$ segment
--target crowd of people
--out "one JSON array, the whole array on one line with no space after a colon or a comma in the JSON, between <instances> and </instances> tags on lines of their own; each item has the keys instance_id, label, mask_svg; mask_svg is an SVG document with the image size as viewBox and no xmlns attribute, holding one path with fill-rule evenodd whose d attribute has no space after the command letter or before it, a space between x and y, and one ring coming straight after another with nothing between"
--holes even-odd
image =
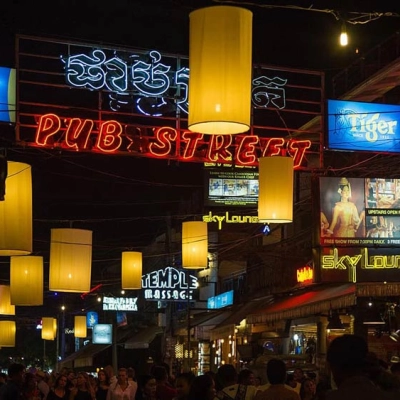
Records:
<instances>
[{"instance_id":1,"label":"crowd of people","mask_svg":"<svg viewBox=\"0 0 400 400\"><path fill-rule=\"evenodd\" d=\"M301 368L296 368L293 373L288 373L286 365L280 358L271 358L266 365L266 375L269 382L261 382L250 369L242 369L239 373L232 364L221 365L215 373L210 371L197 377L191 372L180 373L175 379L170 375L168 365L164 364L152 366L149 374L136 376L133 368L119 368L116 376L111 365L100 370L96 376L83 372L76 372L65 369L57 373L46 374L42 371L26 372L23 364L11 364L8 369L8 376L0 373L0 400L352 400L357 397L367 400L386 400L398 398L400 394L400 363L394 364L389 368L381 363L375 355L369 352L366 341L359 336L346 334L333 340L328 349L326 360L332 377L313 373L306 374Z\"/></svg>"}]
</instances>

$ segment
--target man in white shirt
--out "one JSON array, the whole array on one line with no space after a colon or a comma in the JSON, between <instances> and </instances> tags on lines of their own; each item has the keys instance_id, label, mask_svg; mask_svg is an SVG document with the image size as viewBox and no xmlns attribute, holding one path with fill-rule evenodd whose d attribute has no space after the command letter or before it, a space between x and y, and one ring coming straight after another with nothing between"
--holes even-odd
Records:
<instances>
[{"instance_id":1,"label":"man in white shirt","mask_svg":"<svg viewBox=\"0 0 400 400\"><path fill-rule=\"evenodd\" d=\"M135 400L135 397L137 389L137 383L133 381L128 381L128 376L126 368L120 368L118 371L118 375L117 382L110 384L110 386L107 395L107 400Z\"/></svg>"}]
</instances>

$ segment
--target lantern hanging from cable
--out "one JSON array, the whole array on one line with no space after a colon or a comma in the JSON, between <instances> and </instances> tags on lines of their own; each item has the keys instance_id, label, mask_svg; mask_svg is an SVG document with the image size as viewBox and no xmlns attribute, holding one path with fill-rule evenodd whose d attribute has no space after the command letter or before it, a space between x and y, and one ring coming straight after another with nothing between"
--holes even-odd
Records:
<instances>
[{"instance_id":1,"label":"lantern hanging from cable","mask_svg":"<svg viewBox=\"0 0 400 400\"><path fill-rule=\"evenodd\" d=\"M43 305L43 257L39 256L14 256L10 258L10 284L11 304L19 306L36 306Z\"/></svg>"},{"instance_id":2,"label":"lantern hanging from cable","mask_svg":"<svg viewBox=\"0 0 400 400\"><path fill-rule=\"evenodd\" d=\"M244 8L228 6L212 6L196 10L190 13L189 74L188 127L190 131L208 134L236 134L249 131L251 110L252 60L252 12Z\"/></svg>"},{"instance_id":3,"label":"lantern hanging from cable","mask_svg":"<svg viewBox=\"0 0 400 400\"><path fill-rule=\"evenodd\" d=\"M128 289L132 290L137 289L141 289L142 271L142 253L140 252L127 251L122 253L122 264L121 279L122 289Z\"/></svg>"},{"instance_id":4,"label":"lantern hanging from cable","mask_svg":"<svg viewBox=\"0 0 400 400\"><path fill-rule=\"evenodd\" d=\"M10 286L4 285L0 285L0 315L15 315L15 306L11 304Z\"/></svg>"},{"instance_id":5,"label":"lantern hanging from cable","mask_svg":"<svg viewBox=\"0 0 400 400\"><path fill-rule=\"evenodd\" d=\"M49 290L63 292L76 292L81 293L90 291L91 277L92 245L92 231L87 230L67 228L63 229L51 229L50 261L49 276Z\"/></svg>"},{"instance_id":6,"label":"lantern hanging from cable","mask_svg":"<svg viewBox=\"0 0 400 400\"><path fill-rule=\"evenodd\" d=\"M42 330L41 335L42 339L47 340L53 340L56 338L57 334L57 321L55 318L47 317L43 317L42 320Z\"/></svg>"},{"instance_id":7,"label":"lantern hanging from cable","mask_svg":"<svg viewBox=\"0 0 400 400\"><path fill-rule=\"evenodd\" d=\"M31 166L24 163L7 161L0 164L0 185L3 189L0 190L0 198L3 198L4 191L4 200L0 200L0 256L26 255L32 253L32 194L31 171Z\"/></svg>"},{"instance_id":8,"label":"lantern hanging from cable","mask_svg":"<svg viewBox=\"0 0 400 400\"><path fill-rule=\"evenodd\" d=\"M207 223L200 221L188 221L182 223L182 267L188 269L194 269L207 268L208 264L208 238Z\"/></svg>"},{"instance_id":9,"label":"lantern hanging from cable","mask_svg":"<svg viewBox=\"0 0 400 400\"><path fill-rule=\"evenodd\" d=\"M263 157L259 159L259 186L258 209L258 218L260 222L267 223L288 223L293 221L293 158L282 156L274 156L270 157Z\"/></svg>"},{"instance_id":10,"label":"lantern hanging from cable","mask_svg":"<svg viewBox=\"0 0 400 400\"><path fill-rule=\"evenodd\" d=\"M77 338L86 338L87 336L87 321L86 316L75 316L74 319L74 336Z\"/></svg>"},{"instance_id":11,"label":"lantern hanging from cable","mask_svg":"<svg viewBox=\"0 0 400 400\"><path fill-rule=\"evenodd\" d=\"M15 347L16 322L14 321L0 321L0 347Z\"/></svg>"}]
</instances>

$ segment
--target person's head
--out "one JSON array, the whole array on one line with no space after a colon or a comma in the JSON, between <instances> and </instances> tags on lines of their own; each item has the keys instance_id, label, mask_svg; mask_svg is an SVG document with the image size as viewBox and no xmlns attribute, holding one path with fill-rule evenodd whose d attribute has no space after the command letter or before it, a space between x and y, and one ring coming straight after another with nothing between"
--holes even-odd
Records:
<instances>
[{"instance_id":1,"label":"person's head","mask_svg":"<svg viewBox=\"0 0 400 400\"><path fill-rule=\"evenodd\" d=\"M113 365L108 365L104 367L104 371L105 371L109 379L111 379L114 375L114 370L112 366Z\"/></svg>"},{"instance_id":2,"label":"person's head","mask_svg":"<svg viewBox=\"0 0 400 400\"><path fill-rule=\"evenodd\" d=\"M22 384L24 380L25 370L25 366L22 364L16 363L12 363L8 368L8 375L10 379L19 384Z\"/></svg>"},{"instance_id":3,"label":"person's head","mask_svg":"<svg viewBox=\"0 0 400 400\"><path fill-rule=\"evenodd\" d=\"M55 380L54 387L59 388L65 388L67 384L67 376L63 374L61 374L57 376Z\"/></svg>"},{"instance_id":4,"label":"person's head","mask_svg":"<svg viewBox=\"0 0 400 400\"><path fill-rule=\"evenodd\" d=\"M138 382L138 389L141 393L141 397L144 398L155 398L156 396L156 391L157 385L156 380L153 375L143 375L139 377Z\"/></svg>"},{"instance_id":5,"label":"person's head","mask_svg":"<svg viewBox=\"0 0 400 400\"><path fill-rule=\"evenodd\" d=\"M177 392L177 398L180 399L186 399L189 394L190 388L195 376L194 374L190 372L186 372L181 374L177 377L175 385Z\"/></svg>"},{"instance_id":6,"label":"person's head","mask_svg":"<svg viewBox=\"0 0 400 400\"><path fill-rule=\"evenodd\" d=\"M192 382L188 398L191 400L212 400L216 397L215 383L213 379L210 375L202 375L194 378L193 382Z\"/></svg>"},{"instance_id":7,"label":"person's head","mask_svg":"<svg viewBox=\"0 0 400 400\"><path fill-rule=\"evenodd\" d=\"M152 374L156 380L158 384L167 382L168 378L168 373L165 367L160 365L157 365L152 368Z\"/></svg>"},{"instance_id":8,"label":"person's head","mask_svg":"<svg viewBox=\"0 0 400 400\"><path fill-rule=\"evenodd\" d=\"M257 377L254 378L254 385L257 387L261 385L261 378L257 376Z\"/></svg>"},{"instance_id":9,"label":"person's head","mask_svg":"<svg viewBox=\"0 0 400 400\"><path fill-rule=\"evenodd\" d=\"M313 397L315 394L316 390L316 386L315 382L311 379L309 378L307 378L302 382L300 390L300 395L301 399L303 399L307 397Z\"/></svg>"},{"instance_id":10,"label":"person's head","mask_svg":"<svg viewBox=\"0 0 400 400\"><path fill-rule=\"evenodd\" d=\"M98 382L104 384L109 385L109 378L105 371L103 369L98 372Z\"/></svg>"},{"instance_id":11,"label":"person's head","mask_svg":"<svg viewBox=\"0 0 400 400\"><path fill-rule=\"evenodd\" d=\"M133 380L137 379L136 378L136 373L134 368L133 367L129 367L128 369L127 367L127 373L128 379Z\"/></svg>"},{"instance_id":12,"label":"person's head","mask_svg":"<svg viewBox=\"0 0 400 400\"><path fill-rule=\"evenodd\" d=\"M327 352L327 361L332 372L333 378L338 388L344 380L350 377L362 374L365 366L365 363L368 352L368 346L366 341L361 337L356 335L346 334L345 335L335 338L330 345Z\"/></svg>"},{"instance_id":13,"label":"person's head","mask_svg":"<svg viewBox=\"0 0 400 400\"><path fill-rule=\"evenodd\" d=\"M219 367L217 373L216 377L219 383L222 387L223 388L237 383L237 381L238 375L236 370L233 365L229 364L226 364Z\"/></svg>"},{"instance_id":14,"label":"person's head","mask_svg":"<svg viewBox=\"0 0 400 400\"><path fill-rule=\"evenodd\" d=\"M77 387L82 390L89 390L90 384L88 375L84 372L79 372L77 375Z\"/></svg>"},{"instance_id":15,"label":"person's head","mask_svg":"<svg viewBox=\"0 0 400 400\"><path fill-rule=\"evenodd\" d=\"M127 369L125 368L119 368L118 373L118 380L119 384L125 384L127 380L128 376L127 375Z\"/></svg>"},{"instance_id":16,"label":"person's head","mask_svg":"<svg viewBox=\"0 0 400 400\"><path fill-rule=\"evenodd\" d=\"M267 366L266 372L268 380L271 385L279 384L283 384L285 383L286 375L286 368L285 364L282 360L278 359L272 359L268 361Z\"/></svg>"},{"instance_id":17,"label":"person's head","mask_svg":"<svg viewBox=\"0 0 400 400\"><path fill-rule=\"evenodd\" d=\"M251 370L247 369L244 369L239 372L237 381L239 384L250 385L255 385L255 378L254 374Z\"/></svg>"},{"instance_id":18,"label":"person's head","mask_svg":"<svg viewBox=\"0 0 400 400\"><path fill-rule=\"evenodd\" d=\"M296 388L297 384L293 374L288 374L286 379L286 383L287 385L293 387L291 388Z\"/></svg>"},{"instance_id":19,"label":"person's head","mask_svg":"<svg viewBox=\"0 0 400 400\"><path fill-rule=\"evenodd\" d=\"M295 381L301 383L303 381L304 377L304 371L300 368L295 368L293 375Z\"/></svg>"}]
</instances>

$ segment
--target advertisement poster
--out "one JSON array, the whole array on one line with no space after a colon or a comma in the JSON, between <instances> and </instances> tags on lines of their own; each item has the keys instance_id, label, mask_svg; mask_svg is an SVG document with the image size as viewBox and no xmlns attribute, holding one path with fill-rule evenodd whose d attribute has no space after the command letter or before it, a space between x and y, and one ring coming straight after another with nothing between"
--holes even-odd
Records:
<instances>
[{"instance_id":1,"label":"advertisement poster","mask_svg":"<svg viewBox=\"0 0 400 400\"><path fill-rule=\"evenodd\" d=\"M400 245L400 179L364 178L330 177L320 177L320 245L325 246L365 246L369 247L386 246L391 247Z\"/></svg>"},{"instance_id":2,"label":"advertisement poster","mask_svg":"<svg viewBox=\"0 0 400 400\"><path fill-rule=\"evenodd\" d=\"M328 112L327 121L327 147L331 150L360 151L383 152L400 152L400 126L399 122L400 110L400 105L395 105L350 101L344 100L328 100L327 108Z\"/></svg>"},{"instance_id":3,"label":"advertisement poster","mask_svg":"<svg viewBox=\"0 0 400 400\"><path fill-rule=\"evenodd\" d=\"M206 180L206 205L211 206L257 206L258 202L259 183L258 180L258 170L254 168L237 168L233 169L223 168L209 169L205 168Z\"/></svg>"}]
</instances>

